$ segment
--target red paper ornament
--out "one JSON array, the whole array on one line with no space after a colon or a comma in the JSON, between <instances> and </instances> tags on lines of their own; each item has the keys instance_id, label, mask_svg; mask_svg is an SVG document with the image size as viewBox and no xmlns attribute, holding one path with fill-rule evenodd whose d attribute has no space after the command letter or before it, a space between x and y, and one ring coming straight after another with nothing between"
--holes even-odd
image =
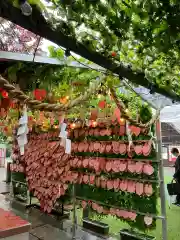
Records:
<instances>
[{"instance_id":1,"label":"red paper ornament","mask_svg":"<svg viewBox=\"0 0 180 240\"><path fill-rule=\"evenodd\" d=\"M35 99L39 101L43 101L46 97L47 93L46 90L42 89L35 89L33 93Z\"/></svg>"},{"instance_id":2,"label":"red paper ornament","mask_svg":"<svg viewBox=\"0 0 180 240\"><path fill-rule=\"evenodd\" d=\"M0 111L0 115L1 117L5 117L7 114L6 110L3 108L1 108Z\"/></svg>"},{"instance_id":3,"label":"red paper ornament","mask_svg":"<svg viewBox=\"0 0 180 240\"><path fill-rule=\"evenodd\" d=\"M32 116L28 116L28 120L29 122L33 121L33 117Z\"/></svg>"},{"instance_id":4,"label":"red paper ornament","mask_svg":"<svg viewBox=\"0 0 180 240\"><path fill-rule=\"evenodd\" d=\"M2 89L1 94L3 98L8 98L8 93L4 90L3 91Z\"/></svg>"},{"instance_id":5,"label":"red paper ornament","mask_svg":"<svg viewBox=\"0 0 180 240\"><path fill-rule=\"evenodd\" d=\"M98 111L97 109L93 109L91 112L90 120L94 120L95 121L97 119Z\"/></svg>"},{"instance_id":6,"label":"red paper ornament","mask_svg":"<svg viewBox=\"0 0 180 240\"><path fill-rule=\"evenodd\" d=\"M115 116L118 121L120 122L121 117L121 113L119 108L115 108L114 113Z\"/></svg>"},{"instance_id":7,"label":"red paper ornament","mask_svg":"<svg viewBox=\"0 0 180 240\"><path fill-rule=\"evenodd\" d=\"M7 132L8 131L8 127L4 127L4 132Z\"/></svg>"},{"instance_id":8,"label":"red paper ornament","mask_svg":"<svg viewBox=\"0 0 180 240\"><path fill-rule=\"evenodd\" d=\"M114 57L117 55L116 52L112 52L111 54L113 58Z\"/></svg>"},{"instance_id":9,"label":"red paper ornament","mask_svg":"<svg viewBox=\"0 0 180 240\"><path fill-rule=\"evenodd\" d=\"M98 106L100 107L98 108L104 109L106 104L106 101L102 100L104 101L99 101Z\"/></svg>"}]
</instances>

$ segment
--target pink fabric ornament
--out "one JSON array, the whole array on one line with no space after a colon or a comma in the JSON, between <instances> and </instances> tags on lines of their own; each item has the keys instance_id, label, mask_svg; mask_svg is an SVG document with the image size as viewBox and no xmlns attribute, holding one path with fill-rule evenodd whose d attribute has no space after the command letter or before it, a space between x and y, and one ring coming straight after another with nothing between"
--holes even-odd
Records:
<instances>
[{"instance_id":1,"label":"pink fabric ornament","mask_svg":"<svg viewBox=\"0 0 180 240\"><path fill-rule=\"evenodd\" d=\"M125 161L120 161L120 164L119 168L120 172L125 172L125 171L127 168L127 162Z\"/></svg>"},{"instance_id":2,"label":"pink fabric ornament","mask_svg":"<svg viewBox=\"0 0 180 240\"><path fill-rule=\"evenodd\" d=\"M92 203L92 208L93 210L97 210L98 206L98 204L94 203Z\"/></svg>"},{"instance_id":3,"label":"pink fabric ornament","mask_svg":"<svg viewBox=\"0 0 180 240\"><path fill-rule=\"evenodd\" d=\"M145 196L146 194L149 198L153 193L153 189L151 184L145 184L144 189Z\"/></svg>"},{"instance_id":4,"label":"pink fabric ornament","mask_svg":"<svg viewBox=\"0 0 180 240\"><path fill-rule=\"evenodd\" d=\"M140 196L143 194L144 188L144 184L142 183L137 182L136 185L136 194Z\"/></svg>"},{"instance_id":5,"label":"pink fabric ornament","mask_svg":"<svg viewBox=\"0 0 180 240\"><path fill-rule=\"evenodd\" d=\"M133 212L129 212L129 216L130 220L135 221L137 216L137 214Z\"/></svg>"},{"instance_id":6,"label":"pink fabric ornament","mask_svg":"<svg viewBox=\"0 0 180 240\"><path fill-rule=\"evenodd\" d=\"M113 189L113 185L114 185L112 180L108 180L107 183L107 189L109 190Z\"/></svg>"},{"instance_id":7,"label":"pink fabric ornament","mask_svg":"<svg viewBox=\"0 0 180 240\"><path fill-rule=\"evenodd\" d=\"M128 161L128 170L130 173L134 173L136 170L136 163L133 161Z\"/></svg>"},{"instance_id":8,"label":"pink fabric ornament","mask_svg":"<svg viewBox=\"0 0 180 240\"><path fill-rule=\"evenodd\" d=\"M136 187L136 183L133 181L128 181L127 192L134 193L135 193Z\"/></svg>"},{"instance_id":9,"label":"pink fabric ornament","mask_svg":"<svg viewBox=\"0 0 180 240\"><path fill-rule=\"evenodd\" d=\"M120 188L122 191L126 191L127 189L128 184L127 180L122 180L120 184Z\"/></svg>"},{"instance_id":10,"label":"pink fabric ornament","mask_svg":"<svg viewBox=\"0 0 180 240\"><path fill-rule=\"evenodd\" d=\"M136 162L135 167L135 171L137 174L141 174L143 170L144 163L139 161L140 162Z\"/></svg>"},{"instance_id":11,"label":"pink fabric ornament","mask_svg":"<svg viewBox=\"0 0 180 240\"><path fill-rule=\"evenodd\" d=\"M94 184L95 180L95 175L90 175L90 184Z\"/></svg>"},{"instance_id":12,"label":"pink fabric ornament","mask_svg":"<svg viewBox=\"0 0 180 240\"><path fill-rule=\"evenodd\" d=\"M103 179L101 179L101 186L102 188L106 188L107 186L107 180Z\"/></svg>"},{"instance_id":13,"label":"pink fabric ornament","mask_svg":"<svg viewBox=\"0 0 180 240\"><path fill-rule=\"evenodd\" d=\"M107 161L106 166L106 171L109 172L112 170L112 162L111 161Z\"/></svg>"},{"instance_id":14,"label":"pink fabric ornament","mask_svg":"<svg viewBox=\"0 0 180 240\"><path fill-rule=\"evenodd\" d=\"M154 168L149 164L145 164L143 168L143 172L148 175L150 176L151 175L154 173Z\"/></svg>"},{"instance_id":15,"label":"pink fabric ornament","mask_svg":"<svg viewBox=\"0 0 180 240\"><path fill-rule=\"evenodd\" d=\"M123 155L124 154L127 152L127 145L123 143L122 142L119 146L119 153Z\"/></svg>"},{"instance_id":16,"label":"pink fabric ornament","mask_svg":"<svg viewBox=\"0 0 180 240\"><path fill-rule=\"evenodd\" d=\"M135 152L137 155L141 155L143 151L143 149L142 145L136 145L134 148Z\"/></svg>"},{"instance_id":17,"label":"pink fabric ornament","mask_svg":"<svg viewBox=\"0 0 180 240\"><path fill-rule=\"evenodd\" d=\"M97 212L100 214L103 213L103 207L102 206L98 206L97 208Z\"/></svg>"},{"instance_id":18,"label":"pink fabric ornament","mask_svg":"<svg viewBox=\"0 0 180 240\"><path fill-rule=\"evenodd\" d=\"M113 186L115 190L118 190L119 189L120 181L119 179L115 179L113 183Z\"/></svg>"},{"instance_id":19,"label":"pink fabric ornament","mask_svg":"<svg viewBox=\"0 0 180 240\"><path fill-rule=\"evenodd\" d=\"M83 182L86 184L88 184L89 180L89 176L88 175L84 175L83 178Z\"/></svg>"}]
</instances>

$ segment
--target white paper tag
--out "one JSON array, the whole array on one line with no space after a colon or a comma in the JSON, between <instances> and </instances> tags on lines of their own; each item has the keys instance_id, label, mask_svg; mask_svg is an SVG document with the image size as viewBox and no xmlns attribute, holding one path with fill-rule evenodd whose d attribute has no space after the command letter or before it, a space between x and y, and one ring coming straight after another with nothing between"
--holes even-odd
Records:
<instances>
[{"instance_id":1,"label":"white paper tag","mask_svg":"<svg viewBox=\"0 0 180 240\"><path fill-rule=\"evenodd\" d=\"M61 146L65 148L66 142L66 138L62 138L60 143L60 147Z\"/></svg>"},{"instance_id":2,"label":"white paper tag","mask_svg":"<svg viewBox=\"0 0 180 240\"><path fill-rule=\"evenodd\" d=\"M19 127L17 134L18 136L23 134L27 132L27 125L23 125Z\"/></svg>"},{"instance_id":3,"label":"white paper tag","mask_svg":"<svg viewBox=\"0 0 180 240\"><path fill-rule=\"evenodd\" d=\"M71 152L71 140L70 139L66 139L65 153L68 154L72 153Z\"/></svg>"},{"instance_id":4,"label":"white paper tag","mask_svg":"<svg viewBox=\"0 0 180 240\"><path fill-rule=\"evenodd\" d=\"M25 146L23 145L27 144L28 140L27 142L27 138L26 134L22 134L24 135L20 135L17 139L19 147L20 146Z\"/></svg>"},{"instance_id":5,"label":"white paper tag","mask_svg":"<svg viewBox=\"0 0 180 240\"><path fill-rule=\"evenodd\" d=\"M67 138L67 136L68 132L66 131L62 131L64 132L60 132L59 137L62 138Z\"/></svg>"},{"instance_id":6,"label":"white paper tag","mask_svg":"<svg viewBox=\"0 0 180 240\"><path fill-rule=\"evenodd\" d=\"M28 134L29 133L29 129L26 125L26 129L25 133Z\"/></svg>"},{"instance_id":7,"label":"white paper tag","mask_svg":"<svg viewBox=\"0 0 180 240\"><path fill-rule=\"evenodd\" d=\"M66 125L66 123L62 123L60 126L61 133L62 132L66 130L67 123Z\"/></svg>"},{"instance_id":8,"label":"white paper tag","mask_svg":"<svg viewBox=\"0 0 180 240\"><path fill-rule=\"evenodd\" d=\"M27 124L28 122L28 116L26 115L25 115L21 116L21 118L19 120L19 125Z\"/></svg>"},{"instance_id":9,"label":"white paper tag","mask_svg":"<svg viewBox=\"0 0 180 240\"><path fill-rule=\"evenodd\" d=\"M20 146L20 155L24 155L24 146Z\"/></svg>"}]
</instances>

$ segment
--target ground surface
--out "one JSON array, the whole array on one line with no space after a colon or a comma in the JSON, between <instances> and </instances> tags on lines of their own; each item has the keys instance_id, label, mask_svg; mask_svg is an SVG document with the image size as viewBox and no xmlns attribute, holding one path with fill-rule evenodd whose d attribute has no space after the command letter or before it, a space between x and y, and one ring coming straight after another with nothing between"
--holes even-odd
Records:
<instances>
[{"instance_id":1,"label":"ground surface","mask_svg":"<svg viewBox=\"0 0 180 240\"><path fill-rule=\"evenodd\" d=\"M16 214L27 220L32 223L32 229L30 235L30 240L54 240L61 239L65 240L68 239L72 239L72 230L71 221L66 221L62 223L57 223L59 224L58 228L50 225L40 219L40 213L34 213L28 214L23 211L12 209ZM172 205L169 210L168 203L168 195L166 190L167 204L167 212L168 234L168 240L180 240L180 208ZM102 220L102 221L109 224L110 228L110 232L114 235L119 236L118 232L123 228L128 228L128 226L120 221L110 216ZM82 231L79 227L76 235L76 239L94 240L98 239L99 240L101 239L89 233ZM155 238L158 240L162 239L161 221L159 220L157 223L157 229L149 234L157 237ZM170 182L173 174L173 170L166 167L164 171L165 175L165 179L166 183ZM6 176L4 169L0 168L0 192L5 183L2 183ZM4 207L8 209L9 207L9 202L1 198L0 199L0 207ZM78 219L78 223L81 225L82 211L77 210ZM160 210L160 205L159 208Z\"/></svg>"}]
</instances>

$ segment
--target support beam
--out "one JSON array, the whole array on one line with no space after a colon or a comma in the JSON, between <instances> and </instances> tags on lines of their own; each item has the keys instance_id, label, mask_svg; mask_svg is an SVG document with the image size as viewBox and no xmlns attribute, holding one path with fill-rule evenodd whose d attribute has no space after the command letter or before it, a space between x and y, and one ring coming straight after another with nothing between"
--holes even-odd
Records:
<instances>
[{"instance_id":1,"label":"support beam","mask_svg":"<svg viewBox=\"0 0 180 240\"><path fill-rule=\"evenodd\" d=\"M140 85L144 87L149 88L149 82L146 78L144 72L136 72L129 68L125 66L116 64L112 60L107 58L108 57L103 56L96 52L91 51L82 44L78 42L74 39L65 35L59 30L54 29L45 19L41 13L37 8L33 8L32 16L28 17L23 15L22 14L19 8L13 7L9 0L0 0L0 16L34 33L55 43L58 45L69 49L75 53L95 63L100 66L113 72L119 75L119 76L127 79L133 83ZM175 100L180 102L180 97L175 94L169 90L164 89L160 88L156 88L156 92Z\"/></svg>"}]
</instances>

